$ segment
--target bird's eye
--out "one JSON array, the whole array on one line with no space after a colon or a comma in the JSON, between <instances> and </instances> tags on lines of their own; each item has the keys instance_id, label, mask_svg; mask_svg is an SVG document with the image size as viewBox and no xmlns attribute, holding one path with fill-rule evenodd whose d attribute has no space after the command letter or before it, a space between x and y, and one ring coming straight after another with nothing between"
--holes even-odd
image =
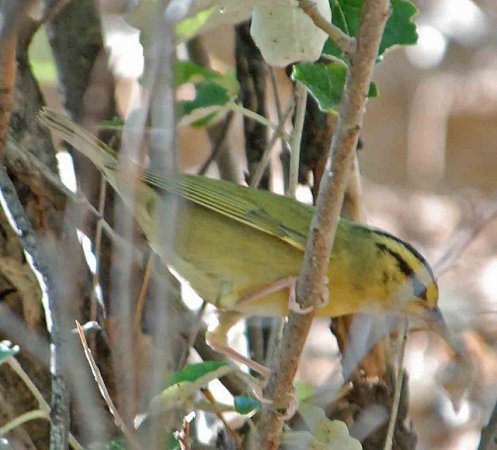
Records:
<instances>
[{"instance_id":1,"label":"bird's eye","mask_svg":"<svg viewBox=\"0 0 497 450\"><path fill-rule=\"evenodd\" d=\"M415 297L425 300L427 300L427 289L425 285L418 279L414 276L412 280L413 288L413 289Z\"/></svg>"}]
</instances>

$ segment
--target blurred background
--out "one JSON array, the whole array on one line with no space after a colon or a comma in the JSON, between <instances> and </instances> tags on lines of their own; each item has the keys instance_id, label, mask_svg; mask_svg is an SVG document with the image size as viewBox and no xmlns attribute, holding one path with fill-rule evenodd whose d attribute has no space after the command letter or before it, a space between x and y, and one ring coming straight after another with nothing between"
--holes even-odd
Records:
<instances>
[{"instance_id":1,"label":"blurred background","mask_svg":"<svg viewBox=\"0 0 497 450\"><path fill-rule=\"evenodd\" d=\"M493 0L427 0L414 2L421 12L415 20L418 26L419 40L416 46L388 51L374 75L381 96L370 101L362 137L364 144L359 156L364 182L364 203L369 223L385 229L411 242L434 266L440 282L441 308L446 315L449 328L464 339L471 355L477 375L471 388L454 409L449 396L441 387L451 364L447 348L438 337L422 332L412 334L409 339L406 366L410 379L411 401L411 417L418 440L418 449L477 449L482 427L487 421L497 399L497 220L492 220L497 210L497 3ZM124 117L140 90L139 79L143 69L143 54L136 25L147 18L146 9L155 5L144 2L137 11L125 0L101 0L102 19L113 72L117 81L118 105ZM330 349L331 336L326 323L317 321L309 339L299 378L319 384L329 379L337 370L336 350ZM203 37L213 68L222 72L234 68L234 36L232 27L224 25L206 33ZM210 145L205 130L182 126L180 132L182 169L188 172L196 172L209 155ZM57 106L56 77L45 35L39 32L31 49L33 68L42 85L50 105ZM243 148L240 117L234 119L228 135L233 148ZM291 87L284 70L277 70L277 78L282 99L289 95ZM183 87L177 94L187 99L194 93ZM179 46L179 56L186 54L184 46ZM242 169L245 163L240 151L239 164ZM310 198L303 188L302 198ZM275 119L275 111L268 112Z\"/></svg>"}]
</instances>

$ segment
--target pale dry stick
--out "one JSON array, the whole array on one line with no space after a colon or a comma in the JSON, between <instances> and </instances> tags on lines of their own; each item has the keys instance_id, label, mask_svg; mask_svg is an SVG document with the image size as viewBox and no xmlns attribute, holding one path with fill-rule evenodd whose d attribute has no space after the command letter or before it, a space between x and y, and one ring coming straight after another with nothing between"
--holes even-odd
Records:
<instances>
[{"instance_id":1,"label":"pale dry stick","mask_svg":"<svg viewBox=\"0 0 497 450\"><path fill-rule=\"evenodd\" d=\"M96 292L99 282L99 277L100 261L102 241L103 222L104 222L103 218L105 206L106 190L107 183L103 174L100 174L100 184L98 204L98 212L102 218L97 221L95 235L94 244L95 246L94 253L97 263L96 269L92 276L92 289L90 297L90 321L97 321L97 303ZM90 336L90 348L95 352L96 344L95 333Z\"/></svg>"},{"instance_id":2,"label":"pale dry stick","mask_svg":"<svg viewBox=\"0 0 497 450\"><path fill-rule=\"evenodd\" d=\"M272 135L264 150L263 154L255 170L250 182L250 188L257 188L261 180L269 162L270 156L275 143L282 135L283 131L286 121L290 115L294 105L293 97L290 97L285 108L284 112L282 114L278 124L274 130Z\"/></svg>"},{"instance_id":3,"label":"pale dry stick","mask_svg":"<svg viewBox=\"0 0 497 450\"><path fill-rule=\"evenodd\" d=\"M359 44L352 56L352 63L348 72L341 103L339 117L330 150L330 155L320 187L315 213L313 217L307 242L303 266L297 285L297 300L302 308L317 307L322 301L329 260L353 158L363 120L369 85L385 25L390 13L390 0L365 0L363 7L357 41ZM260 447L272 450L278 447L283 420L282 412L288 409L290 401L288 393L292 392L293 381L306 338L315 314L314 310L304 315L291 312L285 329L280 356L269 396L273 398L273 404L264 411L262 421Z\"/></svg>"},{"instance_id":4,"label":"pale dry stick","mask_svg":"<svg viewBox=\"0 0 497 450\"><path fill-rule=\"evenodd\" d=\"M296 82L295 87L296 109L293 129L291 135L290 145L291 149L290 168L288 189L284 194L289 197L295 198L298 181L300 157L300 151L302 138L302 134L305 116L308 92L306 87L301 82Z\"/></svg>"},{"instance_id":5,"label":"pale dry stick","mask_svg":"<svg viewBox=\"0 0 497 450\"><path fill-rule=\"evenodd\" d=\"M39 390L14 356L12 356L4 360L20 378L36 400L37 400L39 408L50 416L50 412L51 410L50 406L43 396ZM82 450L83 448L72 434L71 432L69 435L69 443L74 449L78 450Z\"/></svg>"},{"instance_id":6,"label":"pale dry stick","mask_svg":"<svg viewBox=\"0 0 497 450\"><path fill-rule=\"evenodd\" d=\"M120 415L114 403L111 398L101 374L99 369L94 359L91 351L89 347L82 327L78 321L75 322L85 355L100 392L107 405L110 412L114 418L115 423L129 442L132 447L136 450L143 450L141 445L133 433L128 428L126 424Z\"/></svg>"},{"instance_id":7,"label":"pale dry stick","mask_svg":"<svg viewBox=\"0 0 497 450\"><path fill-rule=\"evenodd\" d=\"M447 245L447 250L443 255L439 257L433 267L435 274L439 277L450 268L465 250L475 239L491 222L497 218L497 209L495 206L494 209L483 218L474 226L469 230L462 230L454 235L452 238L452 243Z\"/></svg>"},{"instance_id":8,"label":"pale dry stick","mask_svg":"<svg viewBox=\"0 0 497 450\"><path fill-rule=\"evenodd\" d=\"M299 7L308 15L316 26L322 30L336 43L350 60L351 55L355 50L356 40L345 33L342 30L331 23L320 14L314 1L310 0L298 0Z\"/></svg>"},{"instance_id":9,"label":"pale dry stick","mask_svg":"<svg viewBox=\"0 0 497 450\"><path fill-rule=\"evenodd\" d=\"M398 350L397 375L395 385L394 398L392 404L390 418L384 445L383 450L392 450L394 434L398 415L404 379L404 369L403 367L408 330L408 320L406 317L401 324L400 327L398 339Z\"/></svg>"}]
</instances>

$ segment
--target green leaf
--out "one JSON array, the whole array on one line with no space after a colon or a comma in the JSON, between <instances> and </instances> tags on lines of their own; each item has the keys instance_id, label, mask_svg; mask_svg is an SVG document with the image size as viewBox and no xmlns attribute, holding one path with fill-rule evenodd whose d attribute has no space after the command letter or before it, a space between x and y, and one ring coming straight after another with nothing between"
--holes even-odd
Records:
<instances>
[{"instance_id":1,"label":"green leaf","mask_svg":"<svg viewBox=\"0 0 497 450\"><path fill-rule=\"evenodd\" d=\"M173 373L168 380L167 386L171 386L174 384L186 381L189 382L194 382L208 373L216 371L220 368L227 365L227 363L218 361L204 361L204 362L195 364L191 364L186 366L180 371Z\"/></svg>"},{"instance_id":2,"label":"green leaf","mask_svg":"<svg viewBox=\"0 0 497 450\"><path fill-rule=\"evenodd\" d=\"M319 63L315 64L311 63L299 63L294 66L292 77L294 80L299 81L305 85L318 103L321 110L327 112L337 112L338 107L342 96L347 69L345 65L336 63L326 64Z\"/></svg>"},{"instance_id":3,"label":"green leaf","mask_svg":"<svg viewBox=\"0 0 497 450\"><path fill-rule=\"evenodd\" d=\"M226 89L218 84L209 82L206 82L201 84L197 87L195 99L190 101L185 101L179 102L180 109L179 111L181 115L190 114L194 109L201 108L206 108L210 106L222 106L228 103L231 99Z\"/></svg>"},{"instance_id":4,"label":"green leaf","mask_svg":"<svg viewBox=\"0 0 497 450\"><path fill-rule=\"evenodd\" d=\"M124 438L120 438L110 442L107 446L107 450L127 450L126 441Z\"/></svg>"},{"instance_id":5,"label":"green leaf","mask_svg":"<svg viewBox=\"0 0 497 450\"><path fill-rule=\"evenodd\" d=\"M116 117L116 118L101 121L99 124L99 128L104 129L116 130L120 130L124 127L125 123L122 119Z\"/></svg>"},{"instance_id":6,"label":"green leaf","mask_svg":"<svg viewBox=\"0 0 497 450\"><path fill-rule=\"evenodd\" d=\"M341 421L328 419L324 413L323 409L307 403L302 403L299 408L299 412L308 427L310 431L287 432L283 434L283 443L287 444L289 449L299 449L304 448L308 450L361 450L362 447L359 441L351 437L345 423Z\"/></svg>"},{"instance_id":7,"label":"green leaf","mask_svg":"<svg viewBox=\"0 0 497 450\"><path fill-rule=\"evenodd\" d=\"M218 116L217 112L230 102L232 98L229 94L226 88L216 83L210 82L204 82L197 86L195 99L190 101L180 101L177 105L177 110L178 116L181 120L185 116L191 115L195 113L195 120L191 121L192 126L198 127L207 125L213 121Z\"/></svg>"},{"instance_id":8,"label":"green leaf","mask_svg":"<svg viewBox=\"0 0 497 450\"><path fill-rule=\"evenodd\" d=\"M416 24L412 22L412 18L417 14L418 10L410 0L392 0L392 13L387 22L379 50L379 57L389 48L395 45L411 45L417 42ZM332 23L351 37L356 37L359 28L362 8L364 0L330 0L332 7ZM344 59L344 54L333 41L328 40L323 49L323 54L330 55L340 59Z\"/></svg>"},{"instance_id":9,"label":"green leaf","mask_svg":"<svg viewBox=\"0 0 497 450\"><path fill-rule=\"evenodd\" d=\"M175 28L176 35L179 40L187 41L197 35L208 22L211 17L215 12L215 9L213 7L201 10L193 16L185 19L178 23Z\"/></svg>"},{"instance_id":10,"label":"green leaf","mask_svg":"<svg viewBox=\"0 0 497 450\"><path fill-rule=\"evenodd\" d=\"M382 40L380 45L379 54L383 54L385 50L395 45L412 45L416 44L418 37L416 29L416 24L412 22L412 18L417 15L418 11L414 4L407 0L392 0L392 14L387 22Z\"/></svg>"},{"instance_id":11,"label":"green leaf","mask_svg":"<svg viewBox=\"0 0 497 450\"><path fill-rule=\"evenodd\" d=\"M184 60L177 60L174 67L175 73L175 82L177 86L190 82L197 83L208 80L212 81L215 80L221 80L224 76L219 72L215 71L196 64L190 61Z\"/></svg>"},{"instance_id":12,"label":"green leaf","mask_svg":"<svg viewBox=\"0 0 497 450\"><path fill-rule=\"evenodd\" d=\"M251 397L245 396L235 396L234 399L235 411L243 415L247 415L252 413L261 407L261 403L257 400Z\"/></svg>"},{"instance_id":13,"label":"green leaf","mask_svg":"<svg viewBox=\"0 0 497 450\"><path fill-rule=\"evenodd\" d=\"M182 123L188 123L196 127L206 126L220 117L219 111L226 105L237 97L240 88L234 71L229 71L224 74L198 65L189 61L177 61L175 65L175 79L176 85L181 85L187 83L193 83L196 89L195 100L182 101L178 102L178 115ZM184 119L184 116L191 116L192 116Z\"/></svg>"},{"instance_id":14,"label":"green leaf","mask_svg":"<svg viewBox=\"0 0 497 450\"><path fill-rule=\"evenodd\" d=\"M175 61L175 84L178 86L187 83L191 83L198 85L208 81L217 84L225 89L231 97L236 97L240 91L240 87L236 75L235 71L229 70L224 74L220 72L198 65L190 61L182 60Z\"/></svg>"},{"instance_id":15,"label":"green leaf","mask_svg":"<svg viewBox=\"0 0 497 450\"><path fill-rule=\"evenodd\" d=\"M318 63L299 63L294 66L292 77L294 80L299 81L305 85L318 103L321 111L337 113L342 96L347 72L347 65L340 63L332 63L328 64ZM367 97L375 97L378 93L375 85L371 84Z\"/></svg>"},{"instance_id":16,"label":"green leaf","mask_svg":"<svg viewBox=\"0 0 497 450\"><path fill-rule=\"evenodd\" d=\"M15 345L13 345L8 341L1 341L0 344L0 364L9 357L12 356L16 355L20 350L19 346Z\"/></svg>"}]
</instances>

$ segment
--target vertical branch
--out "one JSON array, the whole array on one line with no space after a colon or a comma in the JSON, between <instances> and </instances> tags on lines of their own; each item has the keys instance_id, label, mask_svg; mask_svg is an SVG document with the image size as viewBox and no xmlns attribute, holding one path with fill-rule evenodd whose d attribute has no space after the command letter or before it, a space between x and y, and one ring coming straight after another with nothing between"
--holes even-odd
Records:
<instances>
[{"instance_id":1,"label":"vertical branch","mask_svg":"<svg viewBox=\"0 0 497 450\"><path fill-rule=\"evenodd\" d=\"M328 267L329 257L332 247L355 150L364 115L369 85L384 28L390 12L390 0L366 0L363 7L357 42L357 48L352 56L340 109L336 130L331 144L330 155L321 184L316 207L316 211L312 221L301 273L297 285L297 302L304 308L310 306L317 307L323 296ZM265 411L262 422L261 448L277 449L283 419L280 411L287 411L289 403L288 393L292 391L293 380L306 337L315 314L314 310L310 314L300 315L291 312L284 333L281 352L270 394L274 401L273 405Z\"/></svg>"},{"instance_id":2,"label":"vertical branch","mask_svg":"<svg viewBox=\"0 0 497 450\"><path fill-rule=\"evenodd\" d=\"M4 211L10 211L13 229L18 230L19 237L27 255L32 259L32 266L42 276L47 292L45 315L51 338L50 355L51 381L52 381L51 418L50 449L57 449L67 448L69 432L69 396L67 383L63 368L63 349L64 339L62 325L59 320L60 312L60 307L57 296L56 281L52 270L48 263L52 258L47 253L37 242L34 231L24 214L24 210L18 198L14 187L4 168L0 168L0 188L3 195L1 200Z\"/></svg>"},{"instance_id":3,"label":"vertical branch","mask_svg":"<svg viewBox=\"0 0 497 450\"><path fill-rule=\"evenodd\" d=\"M9 126L11 111L13 103L12 97L15 84L16 66L16 59L17 37L19 24L24 18L25 13L32 2L31 0L21 0L16 2L12 2L6 1L0 2L0 16L1 20L0 29L0 154L4 154L3 153L9 130Z\"/></svg>"}]
</instances>

